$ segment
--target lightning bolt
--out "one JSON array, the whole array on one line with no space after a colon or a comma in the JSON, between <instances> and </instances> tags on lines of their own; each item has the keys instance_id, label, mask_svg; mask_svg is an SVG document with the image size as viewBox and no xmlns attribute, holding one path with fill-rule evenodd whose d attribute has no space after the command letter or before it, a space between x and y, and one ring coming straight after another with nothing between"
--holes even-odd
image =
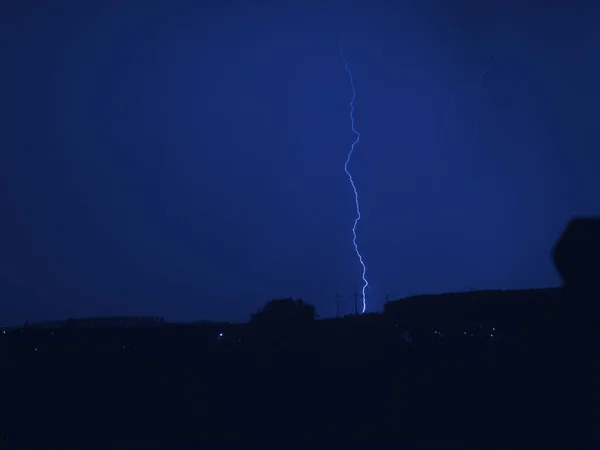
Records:
<instances>
[{"instance_id":1,"label":"lightning bolt","mask_svg":"<svg viewBox=\"0 0 600 450\"><path fill-rule=\"evenodd\" d=\"M353 74L349 68L348 62L343 53L342 45L340 45L340 54L344 62L346 72L348 73L352 90L352 97L350 103L350 112L351 128L356 136L356 138L351 145L346 161L344 165L344 169L347 175L353 190L355 199L356 211L357 215L352 229L353 237L353 242L354 248L362 268L362 278L363 282L362 293L362 313L366 312L366 296L365 291L369 284L366 278L366 268L359 250L357 242L357 235L356 231L357 225L361 218L361 215L359 203L359 196L352 176L348 168L351 157L360 139L360 134L355 128L355 123L354 114L356 93Z\"/></svg>"}]
</instances>

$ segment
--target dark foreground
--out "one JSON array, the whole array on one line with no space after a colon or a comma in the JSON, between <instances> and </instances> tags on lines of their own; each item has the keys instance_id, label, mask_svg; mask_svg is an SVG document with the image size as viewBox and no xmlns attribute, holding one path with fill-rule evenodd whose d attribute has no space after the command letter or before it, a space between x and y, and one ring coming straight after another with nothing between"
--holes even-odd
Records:
<instances>
[{"instance_id":1,"label":"dark foreground","mask_svg":"<svg viewBox=\"0 0 600 450\"><path fill-rule=\"evenodd\" d=\"M477 335L422 333L420 338L408 343L392 322L375 319L376 324L326 325L326 320L294 327L212 327L176 326L147 330L18 330L3 336L2 415L1 430L7 448L115 448L183 448L211 440L271 440L284 447L303 440L325 445L343 445L358 441L397 441L409 448L511 448L592 448L592 396L590 344L553 329L531 327L531 339L485 339L487 329Z\"/></svg>"}]
</instances>

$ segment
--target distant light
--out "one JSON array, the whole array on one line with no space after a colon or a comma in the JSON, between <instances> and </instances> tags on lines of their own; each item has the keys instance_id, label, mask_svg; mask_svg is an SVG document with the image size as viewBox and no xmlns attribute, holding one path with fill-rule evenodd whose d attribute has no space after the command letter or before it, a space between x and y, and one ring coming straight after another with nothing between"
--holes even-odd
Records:
<instances>
[{"instance_id":1,"label":"distant light","mask_svg":"<svg viewBox=\"0 0 600 450\"><path fill-rule=\"evenodd\" d=\"M38 349L39 348L34 348L34 352L35 350L37 353Z\"/></svg>"},{"instance_id":2,"label":"distant light","mask_svg":"<svg viewBox=\"0 0 600 450\"><path fill-rule=\"evenodd\" d=\"M490 334L490 337L494 337L494 335L492 334Z\"/></svg>"},{"instance_id":3,"label":"distant light","mask_svg":"<svg viewBox=\"0 0 600 450\"><path fill-rule=\"evenodd\" d=\"M491 329L494 331L497 329L493 328Z\"/></svg>"},{"instance_id":4,"label":"distant light","mask_svg":"<svg viewBox=\"0 0 600 450\"><path fill-rule=\"evenodd\" d=\"M223 337L223 333L219 333L219 337Z\"/></svg>"},{"instance_id":5,"label":"distant light","mask_svg":"<svg viewBox=\"0 0 600 450\"><path fill-rule=\"evenodd\" d=\"M467 332L462 333L465 335L467 335Z\"/></svg>"},{"instance_id":6,"label":"distant light","mask_svg":"<svg viewBox=\"0 0 600 450\"><path fill-rule=\"evenodd\" d=\"M242 343L242 340L240 339L239 338L238 343Z\"/></svg>"},{"instance_id":7,"label":"distant light","mask_svg":"<svg viewBox=\"0 0 600 450\"><path fill-rule=\"evenodd\" d=\"M6 330L2 330L2 334L6 334Z\"/></svg>"}]
</instances>

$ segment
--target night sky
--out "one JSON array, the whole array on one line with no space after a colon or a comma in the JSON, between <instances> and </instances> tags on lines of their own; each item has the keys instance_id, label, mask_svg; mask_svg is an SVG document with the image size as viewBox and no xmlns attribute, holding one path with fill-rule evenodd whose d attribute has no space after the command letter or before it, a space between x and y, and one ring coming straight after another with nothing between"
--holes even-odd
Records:
<instances>
[{"instance_id":1,"label":"night sky","mask_svg":"<svg viewBox=\"0 0 600 450\"><path fill-rule=\"evenodd\" d=\"M359 246L368 270L367 312L381 310L387 293L394 299L416 294L475 289L507 289L556 286L561 283L549 258L551 246L572 214L600 214L600 112L600 33L598 11L565 2L563 8L510 6L510 2L392 1L357 2L240 0L207 2L181 1L32 2L12 0L0 6L0 114L0 324L100 315L162 315L167 320L246 320L270 298L292 296L313 303L322 317L334 314L333 295L350 296L361 284L361 269L351 242L356 205L343 165L354 138L350 122L351 85L339 52L341 42L356 84L355 125L361 136L349 166L359 192L362 217L357 229ZM346 301L341 312L353 311L353 302Z\"/></svg>"}]
</instances>

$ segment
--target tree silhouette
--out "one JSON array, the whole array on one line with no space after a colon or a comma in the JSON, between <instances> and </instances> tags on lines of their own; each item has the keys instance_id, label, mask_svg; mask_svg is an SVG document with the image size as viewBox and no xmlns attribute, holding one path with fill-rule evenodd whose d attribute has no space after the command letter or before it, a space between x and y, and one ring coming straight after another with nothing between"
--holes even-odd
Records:
<instances>
[{"instance_id":1,"label":"tree silhouette","mask_svg":"<svg viewBox=\"0 0 600 450\"><path fill-rule=\"evenodd\" d=\"M295 300L291 297L283 299L275 299L270 301L260 310L252 316L252 322L291 322L306 323L314 320L316 316L316 310L314 306L305 302L301 299Z\"/></svg>"}]
</instances>

